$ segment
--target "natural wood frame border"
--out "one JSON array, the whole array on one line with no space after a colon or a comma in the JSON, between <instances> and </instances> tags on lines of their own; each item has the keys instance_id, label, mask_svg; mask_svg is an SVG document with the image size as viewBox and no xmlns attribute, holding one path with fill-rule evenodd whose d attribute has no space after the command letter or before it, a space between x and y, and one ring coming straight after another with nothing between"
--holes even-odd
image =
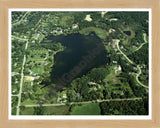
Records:
<instances>
[{"instance_id":1,"label":"natural wood frame border","mask_svg":"<svg viewBox=\"0 0 160 128\"><path fill-rule=\"evenodd\" d=\"M120 128L124 127L137 128L156 128L160 127L160 117L159 119L160 111L160 88L157 86L160 85L160 79L157 78L160 76L159 72L160 70L158 67L159 60L158 55L160 55L160 50L158 50L158 41L160 41L160 15L159 17L160 9L160 1L158 0L114 0L115 1L107 0L92 0L88 1L82 0L69 0L71 1L63 0L25 0L0 0L0 87L1 85L0 92L0 128L9 128L11 127L22 128L28 127L32 128L39 127L68 127L66 128L73 127L79 128L84 127L102 127L107 128L105 127ZM9 8L151 8L152 10L152 120L20 120L22 121L16 120L8 120L8 49L9 51L8 44L8 14Z\"/></svg>"}]
</instances>

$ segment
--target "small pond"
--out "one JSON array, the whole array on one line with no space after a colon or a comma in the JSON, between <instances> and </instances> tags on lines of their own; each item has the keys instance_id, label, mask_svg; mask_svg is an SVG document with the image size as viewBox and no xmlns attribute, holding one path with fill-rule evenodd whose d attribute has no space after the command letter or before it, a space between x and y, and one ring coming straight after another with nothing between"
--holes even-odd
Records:
<instances>
[{"instance_id":1,"label":"small pond","mask_svg":"<svg viewBox=\"0 0 160 128\"><path fill-rule=\"evenodd\" d=\"M126 35L130 36L131 35L131 31L123 31Z\"/></svg>"}]
</instances>

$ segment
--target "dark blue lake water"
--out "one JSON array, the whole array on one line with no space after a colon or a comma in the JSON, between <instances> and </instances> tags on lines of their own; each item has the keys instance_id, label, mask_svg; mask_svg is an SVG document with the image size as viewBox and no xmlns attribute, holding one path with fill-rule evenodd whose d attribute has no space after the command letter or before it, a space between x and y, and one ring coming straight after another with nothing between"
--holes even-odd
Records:
<instances>
[{"instance_id":1,"label":"dark blue lake water","mask_svg":"<svg viewBox=\"0 0 160 128\"><path fill-rule=\"evenodd\" d=\"M94 33L90 33L90 34L86 36L78 33L79 34L72 34L65 36L66 35L53 36L49 36L48 35L47 40L53 40L53 42L61 42L62 45L66 47L64 51L57 53L54 57L54 67L53 65L51 76L54 83L58 84L58 85L60 88L67 85L67 83L70 83L74 78L83 76L85 74L93 68L98 67L100 67L105 66L109 59L107 57L107 52L100 38ZM43 43L46 41L44 40L42 43Z\"/></svg>"},{"instance_id":2,"label":"dark blue lake water","mask_svg":"<svg viewBox=\"0 0 160 128\"><path fill-rule=\"evenodd\" d=\"M130 36L131 35L131 31L123 31L126 35Z\"/></svg>"}]
</instances>

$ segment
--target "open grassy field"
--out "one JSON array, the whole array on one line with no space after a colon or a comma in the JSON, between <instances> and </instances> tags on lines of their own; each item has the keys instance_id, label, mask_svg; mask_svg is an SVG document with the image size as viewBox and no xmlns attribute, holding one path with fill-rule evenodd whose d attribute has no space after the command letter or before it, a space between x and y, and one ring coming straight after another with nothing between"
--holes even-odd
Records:
<instances>
[{"instance_id":1,"label":"open grassy field","mask_svg":"<svg viewBox=\"0 0 160 128\"><path fill-rule=\"evenodd\" d=\"M77 106L73 107L70 113L70 115L100 115L101 111L99 107L99 103L92 103L90 104L86 104L79 106Z\"/></svg>"},{"instance_id":2,"label":"open grassy field","mask_svg":"<svg viewBox=\"0 0 160 128\"><path fill-rule=\"evenodd\" d=\"M28 61L35 61L35 60L39 60L40 61L40 60L44 60L44 59L46 55L45 55L47 52L38 52L38 50L36 50L30 54L30 56L29 55L27 56L28 57L27 59L28 59ZM43 55L44 57L41 57ZM44 54L44 55L43 54Z\"/></svg>"},{"instance_id":3,"label":"open grassy field","mask_svg":"<svg viewBox=\"0 0 160 128\"><path fill-rule=\"evenodd\" d=\"M49 107L44 107L44 109L45 109L43 114L46 115L66 115L69 111L69 106L47 106ZM21 110L21 115L33 115L34 113L34 107L26 107L22 112Z\"/></svg>"},{"instance_id":4,"label":"open grassy field","mask_svg":"<svg viewBox=\"0 0 160 128\"><path fill-rule=\"evenodd\" d=\"M22 103L21 101L21 105L28 105L37 104L37 100L31 100L29 97L28 99L23 101Z\"/></svg>"},{"instance_id":5,"label":"open grassy field","mask_svg":"<svg viewBox=\"0 0 160 128\"><path fill-rule=\"evenodd\" d=\"M41 64L37 66L34 66L31 70L35 73L42 74L44 70L44 63L43 65L44 61L43 63L39 63Z\"/></svg>"},{"instance_id":6,"label":"open grassy field","mask_svg":"<svg viewBox=\"0 0 160 128\"><path fill-rule=\"evenodd\" d=\"M33 115L34 111L34 108L32 107L28 107L23 110L25 111L21 111L20 114L23 115Z\"/></svg>"},{"instance_id":7,"label":"open grassy field","mask_svg":"<svg viewBox=\"0 0 160 128\"><path fill-rule=\"evenodd\" d=\"M48 106L50 107L46 107L45 115L64 115L68 114L69 110L69 106Z\"/></svg>"}]
</instances>

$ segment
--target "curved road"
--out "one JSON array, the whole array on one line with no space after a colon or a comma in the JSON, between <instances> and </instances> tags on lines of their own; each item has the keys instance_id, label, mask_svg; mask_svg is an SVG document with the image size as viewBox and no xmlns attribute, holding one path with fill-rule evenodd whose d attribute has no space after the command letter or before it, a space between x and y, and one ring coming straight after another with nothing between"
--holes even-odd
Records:
<instances>
[{"instance_id":1,"label":"curved road","mask_svg":"<svg viewBox=\"0 0 160 128\"><path fill-rule=\"evenodd\" d=\"M129 62L129 63L133 64L133 62L120 50L119 45L120 40L114 40L117 42L115 42L117 46L117 47L120 52Z\"/></svg>"},{"instance_id":2,"label":"curved road","mask_svg":"<svg viewBox=\"0 0 160 128\"><path fill-rule=\"evenodd\" d=\"M148 43L146 37L146 33L143 33L144 41L145 42L141 44L134 52L139 50L144 44Z\"/></svg>"},{"instance_id":3,"label":"curved road","mask_svg":"<svg viewBox=\"0 0 160 128\"><path fill-rule=\"evenodd\" d=\"M139 65L137 65L137 69L139 69L139 73L136 75L136 79L138 83L142 86L146 88L150 88L149 87L141 83L138 78L141 73L141 67L140 69Z\"/></svg>"},{"instance_id":4,"label":"curved road","mask_svg":"<svg viewBox=\"0 0 160 128\"><path fill-rule=\"evenodd\" d=\"M137 48L134 52L139 50L144 44L145 44L147 43L143 43L140 45L141 46Z\"/></svg>"},{"instance_id":5,"label":"curved road","mask_svg":"<svg viewBox=\"0 0 160 128\"><path fill-rule=\"evenodd\" d=\"M123 56L132 64L133 64L133 61L132 61L120 50L119 45L120 40L116 39L117 40L114 40L116 44L118 49ZM139 72L136 76L136 81L142 86L146 88L150 88L149 87L141 83L138 78L141 73L141 67L140 69L139 65L137 65L137 70L138 68ZM146 34L142 34L144 35L144 39L145 43L147 43L146 36ZM139 50L142 46L142 44L140 48L137 49Z\"/></svg>"},{"instance_id":6,"label":"curved road","mask_svg":"<svg viewBox=\"0 0 160 128\"><path fill-rule=\"evenodd\" d=\"M141 67L140 69L139 65L137 65L137 69L139 69L139 73L136 75L136 79L138 83L142 86L146 88L150 88L149 87L141 83L138 78L141 73ZM134 51L136 51L140 49L144 44L148 43L146 37L146 33L143 34L144 40L145 43L141 44L139 48Z\"/></svg>"}]
</instances>

